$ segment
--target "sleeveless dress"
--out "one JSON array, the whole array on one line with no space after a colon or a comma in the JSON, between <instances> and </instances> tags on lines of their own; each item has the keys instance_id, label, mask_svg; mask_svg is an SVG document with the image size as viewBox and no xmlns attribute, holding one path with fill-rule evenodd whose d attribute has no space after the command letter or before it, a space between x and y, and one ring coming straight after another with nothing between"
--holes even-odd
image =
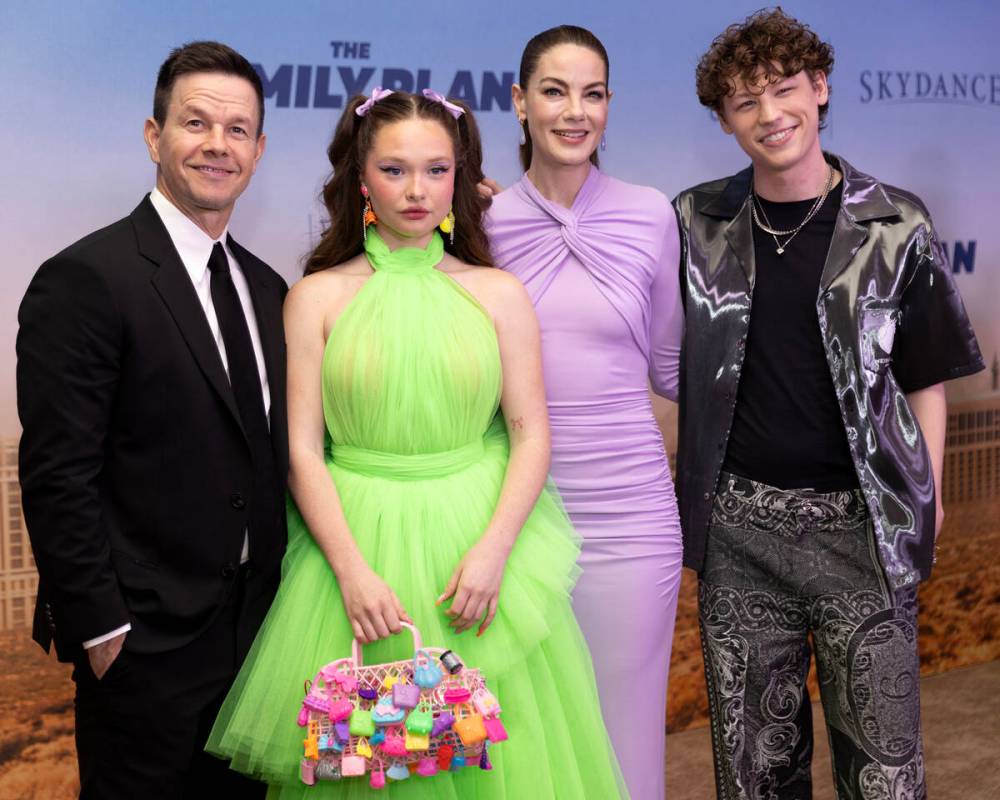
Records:
<instances>
[{"instance_id":1,"label":"sleeveless dress","mask_svg":"<svg viewBox=\"0 0 1000 800\"><path fill-rule=\"evenodd\" d=\"M526 176L494 199L487 222L495 264L521 278L534 302L541 329L544 373L552 436L552 476L576 530L582 535L581 575L573 594L574 610L591 649L605 720L629 790L634 800L661 800L664 796L664 761L667 680L681 574L682 542L677 505L662 436L653 414L649 385L662 397L676 400L683 321L679 290L679 239L675 215L667 198L655 189L620 182L593 167L569 209L547 200ZM641 709L633 706L637 685L641 688Z\"/></svg>"},{"instance_id":2,"label":"sleeveless dress","mask_svg":"<svg viewBox=\"0 0 1000 800\"><path fill-rule=\"evenodd\" d=\"M395 798L613 798L627 796L603 723L590 659L568 599L577 571L578 540L554 492L543 491L514 546L506 565L496 618L482 637L454 634L442 607L434 606L457 564L484 531L496 507L510 451L505 425L498 413L502 370L493 320L468 292L436 267L443 255L443 241L436 233L427 249L401 248L391 253L372 227L365 247L374 272L333 326L322 361L322 400L330 443L326 462L353 536L368 564L396 593L428 645L453 649L466 664L480 668L500 702L509 739L490 748L491 772L473 766L427 778L416 775L380 790ZM289 503L289 540L279 592L210 734L207 750L231 761L231 767L272 784L269 798L378 797L365 776L307 787L298 780L304 731L295 724L305 682L326 662L349 655L353 637L335 577L299 514ZM412 642L406 633L363 647L367 665L412 657Z\"/></svg>"}]
</instances>

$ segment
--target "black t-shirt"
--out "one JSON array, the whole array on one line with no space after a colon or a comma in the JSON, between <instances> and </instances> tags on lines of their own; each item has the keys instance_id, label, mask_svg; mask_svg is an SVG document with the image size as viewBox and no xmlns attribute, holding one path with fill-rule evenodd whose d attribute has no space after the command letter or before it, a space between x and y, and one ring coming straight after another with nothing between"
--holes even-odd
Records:
<instances>
[{"instance_id":1,"label":"black t-shirt","mask_svg":"<svg viewBox=\"0 0 1000 800\"><path fill-rule=\"evenodd\" d=\"M779 488L813 488L822 492L856 488L858 484L823 344L816 308L823 267L831 242L842 195L842 181L831 191L815 217L792 239L779 256L774 237L753 224L756 272L744 362L741 373L734 416L723 469ZM783 203L760 200L770 227L789 231L802 221L816 199ZM777 237L784 244L788 236Z\"/></svg>"}]
</instances>

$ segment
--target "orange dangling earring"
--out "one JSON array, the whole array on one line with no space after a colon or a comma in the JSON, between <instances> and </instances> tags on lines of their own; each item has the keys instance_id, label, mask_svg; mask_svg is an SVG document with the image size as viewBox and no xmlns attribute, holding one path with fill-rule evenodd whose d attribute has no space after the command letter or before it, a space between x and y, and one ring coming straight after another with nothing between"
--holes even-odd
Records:
<instances>
[{"instance_id":1,"label":"orange dangling earring","mask_svg":"<svg viewBox=\"0 0 1000 800\"><path fill-rule=\"evenodd\" d=\"M361 189L361 194L365 199L365 203L362 212L363 234L363 241L367 243L367 229L368 225L377 223L377 217L373 210L369 196L368 188L362 184Z\"/></svg>"}]
</instances>

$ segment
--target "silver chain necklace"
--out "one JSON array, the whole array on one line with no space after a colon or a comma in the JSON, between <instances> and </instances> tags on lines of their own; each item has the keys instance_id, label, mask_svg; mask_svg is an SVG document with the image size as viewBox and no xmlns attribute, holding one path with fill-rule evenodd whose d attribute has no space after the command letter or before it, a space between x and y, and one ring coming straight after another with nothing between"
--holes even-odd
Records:
<instances>
[{"instance_id":1,"label":"silver chain necklace","mask_svg":"<svg viewBox=\"0 0 1000 800\"><path fill-rule=\"evenodd\" d=\"M771 235L777 247L776 253L780 256L799 232L804 228L820 209L825 201L832 187L834 179L834 169L828 165L829 172L827 181L822 193L816 200L800 224L791 230L781 230L772 228L762 205L754 190L751 191L751 208L753 221L765 232ZM779 241L778 236L789 236L783 244ZM763 223L758 215L758 205L760 214L764 219Z\"/></svg>"}]
</instances>

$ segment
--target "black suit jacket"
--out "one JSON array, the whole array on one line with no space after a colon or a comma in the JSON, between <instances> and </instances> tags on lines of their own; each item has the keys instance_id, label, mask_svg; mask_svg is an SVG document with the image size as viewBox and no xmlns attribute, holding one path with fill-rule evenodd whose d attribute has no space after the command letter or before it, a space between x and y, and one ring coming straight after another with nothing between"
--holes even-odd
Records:
<instances>
[{"instance_id":1,"label":"black suit jacket","mask_svg":"<svg viewBox=\"0 0 1000 800\"><path fill-rule=\"evenodd\" d=\"M33 637L47 650L54 639L61 660L73 659L81 643L131 622L128 649L150 653L171 650L192 640L209 625L234 584L253 494L253 467L250 450L222 361L194 287L148 195L130 216L88 236L44 263L32 280L19 311L17 382L19 413L23 428L20 451L22 502L40 579ZM271 394L270 429L282 494L288 465L284 342L281 309L287 286L279 274L230 239L230 246L248 281L261 338ZM250 534L251 569L269 579L251 582L257 591L274 591L287 536L283 504L278 502L272 525Z\"/></svg>"}]
</instances>

